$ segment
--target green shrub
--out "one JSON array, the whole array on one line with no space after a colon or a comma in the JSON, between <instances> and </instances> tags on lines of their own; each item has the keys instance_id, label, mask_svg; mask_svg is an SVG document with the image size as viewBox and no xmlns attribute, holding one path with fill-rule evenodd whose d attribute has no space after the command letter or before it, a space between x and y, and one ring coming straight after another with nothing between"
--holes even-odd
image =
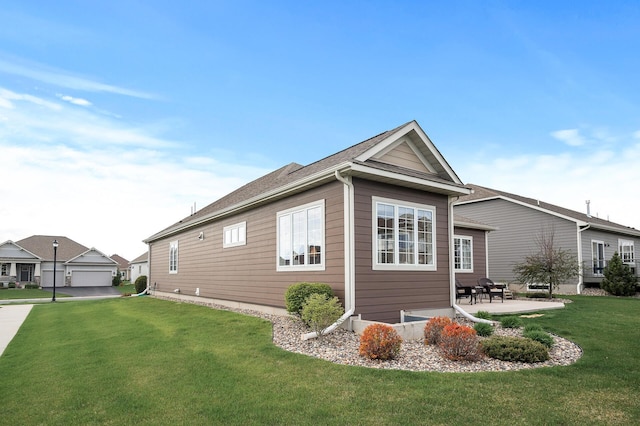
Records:
<instances>
[{"instance_id":1,"label":"green shrub","mask_svg":"<svg viewBox=\"0 0 640 426\"><path fill-rule=\"evenodd\" d=\"M146 275L142 275L136 278L134 285L137 294L141 293L146 289L147 285L147 277Z\"/></svg>"},{"instance_id":2,"label":"green shrub","mask_svg":"<svg viewBox=\"0 0 640 426\"><path fill-rule=\"evenodd\" d=\"M116 274L112 279L112 286L118 286L121 284L122 280L121 273L120 275L120 270L118 269Z\"/></svg>"},{"instance_id":3,"label":"green shrub","mask_svg":"<svg viewBox=\"0 0 640 426\"><path fill-rule=\"evenodd\" d=\"M487 311L478 311L475 315L476 318L487 319L491 319L491 314Z\"/></svg>"},{"instance_id":4,"label":"green shrub","mask_svg":"<svg viewBox=\"0 0 640 426\"><path fill-rule=\"evenodd\" d=\"M525 338L498 336L493 336L484 340L480 344L485 355L500 360L514 362L524 362L529 363L542 362L548 360L549 356L547 348L541 343Z\"/></svg>"},{"instance_id":5,"label":"green shrub","mask_svg":"<svg viewBox=\"0 0 640 426\"><path fill-rule=\"evenodd\" d=\"M339 300L336 296L331 298L324 294L320 294L316 293L309 296L303 306L301 313L302 320L316 332L321 337L322 331L339 319L344 312Z\"/></svg>"},{"instance_id":6,"label":"green shrub","mask_svg":"<svg viewBox=\"0 0 640 426\"><path fill-rule=\"evenodd\" d=\"M301 282L289 286L285 294L285 299L287 311L290 313L300 316L302 311L303 306L309 296L313 294L323 294L329 297L333 297L334 295L333 291L328 284L318 283Z\"/></svg>"},{"instance_id":7,"label":"green shrub","mask_svg":"<svg viewBox=\"0 0 640 426\"><path fill-rule=\"evenodd\" d=\"M541 330L532 330L523 332L523 337L536 341L542 344L548 348L552 347L554 343L553 337L549 334Z\"/></svg>"},{"instance_id":8,"label":"green shrub","mask_svg":"<svg viewBox=\"0 0 640 426\"><path fill-rule=\"evenodd\" d=\"M448 325L453 324L451 318L443 316L440 316L431 318L425 325L424 332L425 344L430 344L434 345L439 343L441 333L444 327Z\"/></svg>"},{"instance_id":9,"label":"green shrub","mask_svg":"<svg viewBox=\"0 0 640 426\"><path fill-rule=\"evenodd\" d=\"M28 282L30 283L26 283L24 286L25 289L38 289L39 287L40 286L36 283Z\"/></svg>"},{"instance_id":10,"label":"green shrub","mask_svg":"<svg viewBox=\"0 0 640 426\"><path fill-rule=\"evenodd\" d=\"M8 288L16 288L16 283L14 282L9 282L8 284Z\"/></svg>"},{"instance_id":11,"label":"green shrub","mask_svg":"<svg viewBox=\"0 0 640 426\"><path fill-rule=\"evenodd\" d=\"M439 348L443 356L448 359L458 361L477 361L482 355L475 329L468 326L453 323L443 327L440 337Z\"/></svg>"},{"instance_id":12,"label":"green shrub","mask_svg":"<svg viewBox=\"0 0 640 426\"><path fill-rule=\"evenodd\" d=\"M375 323L366 327L360 339L359 354L364 357L371 359L389 360L394 358L399 354L401 347L402 339L392 327L385 324Z\"/></svg>"},{"instance_id":13,"label":"green shrub","mask_svg":"<svg viewBox=\"0 0 640 426\"><path fill-rule=\"evenodd\" d=\"M536 292L534 293L527 293L525 294L526 298L548 298L549 296L549 294L548 293Z\"/></svg>"},{"instance_id":14,"label":"green shrub","mask_svg":"<svg viewBox=\"0 0 640 426\"><path fill-rule=\"evenodd\" d=\"M522 322L519 317L513 316L505 316L500 319L500 322L503 328L517 328L521 327L522 323Z\"/></svg>"},{"instance_id":15,"label":"green shrub","mask_svg":"<svg viewBox=\"0 0 640 426\"><path fill-rule=\"evenodd\" d=\"M538 324L534 323L530 323L525 325L523 330L524 332L533 331L544 331L542 327Z\"/></svg>"},{"instance_id":16,"label":"green shrub","mask_svg":"<svg viewBox=\"0 0 640 426\"><path fill-rule=\"evenodd\" d=\"M603 273L604 277L600 287L614 296L630 296L634 295L636 291L637 279L634 275L629 266L624 263L616 251L613 256L604 269Z\"/></svg>"},{"instance_id":17,"label":"green shrub","mask_svg":"<svg viewBox=\"0 0 640 426\"><path fill-rule=\"evenodd\" d=\"M492 335L494 330L492 325L487 323L476 323L474 326L475 332L476 330L477 335L484 337L488 337Z\"/></svg>"}]
</instances>

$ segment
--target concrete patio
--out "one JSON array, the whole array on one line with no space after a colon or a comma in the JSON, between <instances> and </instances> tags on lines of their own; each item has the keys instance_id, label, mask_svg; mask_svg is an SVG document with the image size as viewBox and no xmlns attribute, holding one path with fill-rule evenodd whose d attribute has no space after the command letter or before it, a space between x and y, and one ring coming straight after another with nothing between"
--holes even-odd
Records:
<instances>
[{"instance_id":1,"label":"concrete patio","mask_svg":"<svg viewBox=\"0 0 640 426\"><path fill-rule=\"evenodd\" d=\"M506 299L503 301L494 299L491 303L486 299L470 305L467 298L459 301L458 306L470 314L474 314L480 311L486 311L492 314L517 314L564 308L564 302L541 301L532 299Z\"/></svg>"}]
</instances>

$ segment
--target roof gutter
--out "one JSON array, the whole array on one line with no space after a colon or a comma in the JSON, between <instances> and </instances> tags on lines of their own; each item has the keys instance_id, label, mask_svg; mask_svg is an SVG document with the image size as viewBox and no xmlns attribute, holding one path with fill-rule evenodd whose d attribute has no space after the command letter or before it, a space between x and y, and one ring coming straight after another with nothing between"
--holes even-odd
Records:
<instances>
[{"instance_id":1,"label":"roof gutter","mask_svg":"<svg viewBox=\"0 0 640 426\"><path fill-rule=\"evenodd\" d=\"M328 334L334 330L355 313L355 237L354 224L355 220L354 211L354 187L350 176L346 177L342 176L337 169L334 174L335 178L344 184L344 233L345 237L344 244L344 256L345 262L344 266L345 290L345 313L334 323L322 330L321 334ZM303 334L302 339L307 340L318 337L320 333L314 332Z\"/></svg>"}]
</instances>

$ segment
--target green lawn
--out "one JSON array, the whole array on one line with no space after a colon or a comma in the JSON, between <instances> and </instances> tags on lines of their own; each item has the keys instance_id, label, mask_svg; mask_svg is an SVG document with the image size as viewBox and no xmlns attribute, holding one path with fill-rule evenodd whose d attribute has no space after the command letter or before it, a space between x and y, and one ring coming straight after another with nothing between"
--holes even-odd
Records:
<instances>
[{"instance_id":1,"label":"green lawn","mask_svg":"<svg viewBox=\"0 0 640 426\"><path fill-rule=\"evenodd\" d=\"M565 310L547 311L543 317L530 320L581 345L586 354L573 366L494 373L430 373L381 370L343 366L283 351L272 344L270 322L229 312L143 297L35 306L24 325L0 358L0 424L293 424L431 424L440 425L463 424L555 424L574 425L597 424L638 424L640 420L640 300L578 296Z\"/></svg>"},{"instance_id":2,"label":"green lawn","mask_svg":"<svg viewBox=\"0 0 640 426\"><path fill-rule=\"evenodd\" d=\"M2 289L0 292L0 300L32 299L52 299L52 291L49 291L37 289ZM63 294L58 291L56 293L56 298L61 297L68 297L68 295Z\"/></svg>"}]
</instances>

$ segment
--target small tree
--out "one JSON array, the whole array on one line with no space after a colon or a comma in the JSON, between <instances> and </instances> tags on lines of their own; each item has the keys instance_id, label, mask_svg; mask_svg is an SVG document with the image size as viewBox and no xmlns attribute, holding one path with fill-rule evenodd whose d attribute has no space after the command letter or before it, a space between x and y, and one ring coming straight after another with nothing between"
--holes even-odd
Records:
<instances>
[{"instance_id":1,"label":"small tree","mask_svg":"<svg viewBox=\"0 0 640 426\"><path fill-rule=\"evenodd\" d=\"M120 270L118 269L117 268L117 273L112 279L112 285L115 286L120 286L121 282L122 282Z\"/></svg>"},{"instance_id":2,"label":"small tree","mask_svg":"<svg viewBox=\"0 0 640 426\"><path fill-rule=\"evenodd\" d=\"M322 336L324 330L339 319L343 315L344 311L337 297L330 297L325 294L315 293L309 296L303 306L301 313L302 320L316 332L319 337Z\"/></svg>"},{"instance_id":3,"label":"small tree","mask_svg":"<svg viewBox=\"0 0 640 426\"><path fill-rule=\"evenodd\" d=\"M623 263L621 258L616 251L613 256L603 271L604 277L600 287L613 295L620 296L630 296L634 295L636 290L637 280L629 266Z\"/></svg>"},{"instance_id":4,"label":"small tree","mask_svg":"<svg viewBox=\"0 0 640 426\"><path fill-rule=\"evenodd\" d=\"M553 298L553 289L557 289L560 284L578 276L580 272L580 265L576 256L569 251L555 246L554 238L555 236L555 229L548 232L542 231L535 239L536 245L538 249L537 253L525 257L523 262L519 263L514 266L513 271L517 278L520 282L529 284L542 283L548 284L548 297Z\"/></svg>"}]
</instances>

